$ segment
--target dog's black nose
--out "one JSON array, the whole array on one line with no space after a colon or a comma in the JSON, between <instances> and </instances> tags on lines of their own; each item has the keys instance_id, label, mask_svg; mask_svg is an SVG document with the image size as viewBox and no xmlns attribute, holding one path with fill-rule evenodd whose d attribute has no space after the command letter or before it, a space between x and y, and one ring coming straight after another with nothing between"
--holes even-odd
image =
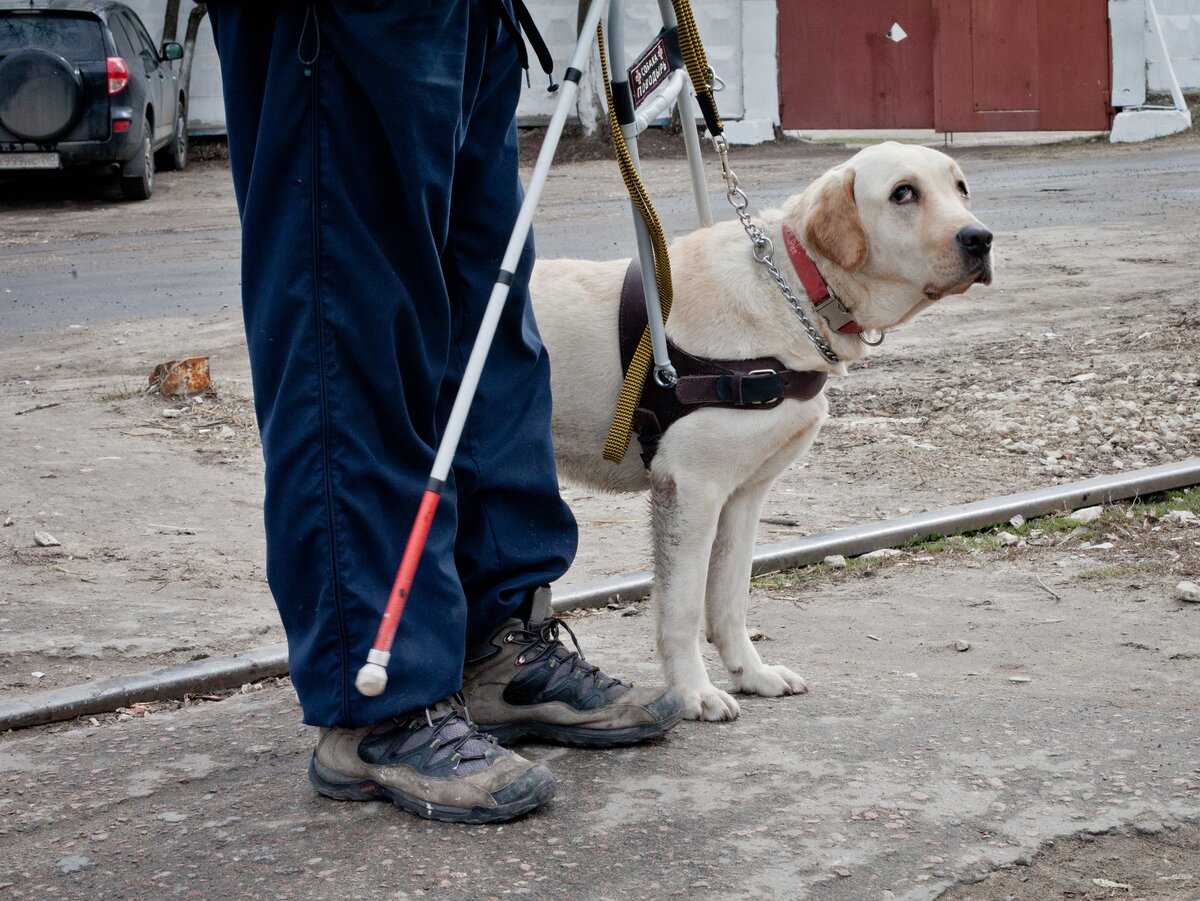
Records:
<instances>
[{"instance_id":1,"label":"dog's black nose","mask_svg":"<svg viewBox=\"0 0 1200 901\"><path fill-rule=\"evenodd\" d=\"M972 224L964 227L956 234L957 241L966 253L972 256L982 258L990 252L993 236L992 232L984 226L979 224Z\"/></svg>"}]
</instances>

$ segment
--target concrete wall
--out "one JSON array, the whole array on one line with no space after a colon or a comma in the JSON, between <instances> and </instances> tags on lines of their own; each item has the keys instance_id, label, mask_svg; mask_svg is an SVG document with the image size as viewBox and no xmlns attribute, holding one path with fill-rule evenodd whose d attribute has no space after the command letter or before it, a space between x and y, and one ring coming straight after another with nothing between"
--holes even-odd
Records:
<instances>
[{"instance_id":1,"label":"concrete wall","mask_svg":"<svg viewBox=\"0 0 1200 901\"><path fill-rule=\"evenodd\" d=\"M1119 107L1138 106L1145 102L1147 89L1155 93L1169 93L1170 83L1157 38L1147 17L1146 0L1109 0L1108 6L1112 29L1113 53L1113 105ZM1176 77L1184 90L1200 90L1200 0L1154 0Z\"/></svg>"},{"instance_id":2,"label":"concrete wall","mask_svg":"<svg viewBox=\"0 0 1200 901\"><path fill-rule=\"evenodd\" d=\"M1154 0L1177 78L1184 89L1200 89L1200 0ZM1151 91L1164 92L1169 90L1168 76L1157 51L1157 41L1148 29L1146 36L1149 63L1148 78Z\"/></svg>"},{"instance_id":3,"label":"concrete wall","mask_svg":"<svg viewBox=\"0 0 1200 901\"><path fill-rule=\"evenodd\" d=\"M716 98L732 142L769 140L778 121L775 50L775 0L704 0L692 4L709 61L728 87ZM211 32L206 18L199 31L191 85L189 119L193 133L223 133L224 121L221 80ZM555 59L556 75L560 77L575 43L578 0L527 0L528 6ZM631 58L649 42L662 25L658 5L654 0L626 0L627 53ZM534 58L529 87L525 87L517 115L524 125L545 122L552 110L554 97L545 91L546 83ZM586 73L576 114L579 120L589 129L598 122L603 110L596 55L593 51L593 67ZM165 0L125 0L141 17L153 37L159 37L163 31ZM182 0L177 33L181 41L193 3Z\"/></svg>"},{"instance_id":4,"label":"concrete wall","mask_svg":"<svg viewBox=\"0 0 1200 901\"><path fill-rule=\"evenodd\" d=\"M776 0L703 0L692 5L709 63L727 85L717 96L717 102L731 141L748 143L771 139L778 121L778 104L775 37ZM560 74L575 47L579 0L527 0L528 6L556 61L556 74ZM656 0L626 0L624 13L627 64L655 37L663 22ZM581 86L577 117L585 127L592 128L603 114L598 56L595 50ZM552 112L555 97L545 92L546 80L535 70L517 112L522 124L536 124L547 120Z\"/></svg>"}]
</instances>

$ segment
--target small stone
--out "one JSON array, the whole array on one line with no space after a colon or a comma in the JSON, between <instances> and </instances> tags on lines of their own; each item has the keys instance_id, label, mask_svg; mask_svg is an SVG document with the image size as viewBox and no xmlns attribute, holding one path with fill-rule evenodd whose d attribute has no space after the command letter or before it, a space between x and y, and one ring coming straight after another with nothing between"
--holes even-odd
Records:
<instances>
[{"instance_id":1,"label":"small stone","mask_svg":"<svg viewBox=\"0 0 1200 901\"><path fill-rule=\"evenodd\" d=\"M1064 517L1068 522L1085 523L1095 521L1103 515L1103 507L1098 505L1079 509Z\"/></svg>"},{"instance_id":2,"label":"small stone","mask_svg":"<svg viewBox=\"0 0 1200 901\"><path fill-rule=\"evenodd\" d=\"M1018 528L1025 524L1026 520L1024 516L1017 514L1009 520L1009 524L1014 528Z\"/></svg>"},{"instance_id":3,"label":"small stone","mask_svg":"<svg viewBox=\"0 0 1200 901\"><path fill-rule=\"evenodd\" d=\"M885 559L903 556L903 552L899 550L890 548L883 548L861 555L861 559L866 559L870 560L879 559Z\"/></svg>"},{"instance_id":4,"label":"small stone","mask_svg":"<svg viewBox=\"0 0 1200 901\"><path fill-rule=\"evenodd\" d=\"M7 516L4 521L3 524L4 527L9 527L15 524L12 516Z\"/></svg>"},{"instance_id":5,"label":"small stone","mask_svg":"<svg viewBox=\"0 0 1200 901\"><path fill-rule=\"evenodd\" d=\"M1134 828L1139 834L1151 836L1160 834L1164 831L1164 827L1162 823L1158 821L1147 821L1134 823Z\"/></svg>"},{"instance_id":6,"label":"small stone","mask_svg":"<svg viewBox=\"0 0 1200 901\"><path fill-rule=\"evenodd\" d=\"M1188 510L1174 510L1166 513L1161 518L1165 520L1172 520L1182 524L1195 523L1200 521L1196 514Z\"/></svg>"},{"instance_id":7,"label":"small stone","mask_svg":"<svg viewBox=\"0 0 1200 901\"><path fill-rule=\"evenodd\" d=\"M1182 601L1194 603L1200 603L1200 585L1194 582L1188 581L1182 581L1176 587L1176 597Z\"/></svg>"},{"instance_id":8,"label":"small stone","mask_svg":"<svg viewBox=\"0 0 1200 901\"><path fill-rule=\"evenodd\" d=\"M180 813L171 811L167 811L158 815L158 818L169 823L178 823L187 819L187 815Z\"/></svg>"},{"instance_id":9,"label":"small stone","mask_svg":"<svg viewBox=\"0 0 1200 901\"><path fill-rule=\"evenodd\" d=\"M74 855L70 855L59 859L56 865L60 871L65 874L73 873L89 867L95 866L95 864L91 859L84 856Z\"/></svg>"},{"instance_id":10,"label":"small stone","mask_svg":"<svg viewBox=\"0 0 1200 901\"><path fill-rule=\"evenodd\" d=\"M177 418L183 415L184 410L176 408L167 408L162 411L162 416L166 418Z\"/></svg>"},{"instance_id":11,"label":"small stone","mask_svg":"<svg viewBox=\"0 0 1200 901\"><path fill-rule=\"evenodd\" d=\"M218 438L222 440L227 440L234 437L235 433L233 429L224 425L218 434Z\"/></svg>"},{"instance_id":12,"label":"small stone","mask_svg":"<svg viewBox=\"0 0 1200 901\"><path fill-rule=\"evenodd\" d=\"M833 870L836 875L841 878L849 878L852 874L850 870L845 868L837 868Z\"/></svg>"},{"instance_id":13,"label":"small stone","mask_svg":"<svg viewBox=\"0 0 1200 901\"><path fill-rule=\"evenodd\" d=\"M621 617L629 617L638 615L641 611L637 606L630 606L623 608L620 612Z\"/></svg>"},{"instance_id":14,"label":"small stone","mask_svg":"<svg viewBox=\"0 0 1200 901\"><path fill-rule=\"evenodd\" d=\"M748 633L749 639L753 642L771 641L770 637L765 633L756 629L751 629Z\"/></svg>"},{"instance_id":15,"label":"small stone","mask_svg":"<svg viewBox=\"0 0 1200 901\"><path fill-rule=\"evenodd\" d=\"M39 530L34 533L34 545L41 547L50 547L61 546L61 543L51 534L45 531Z\"/></svg>"},{"instance_id":16,"label":"small stone","mask_svg":"<svg viewBox=\"0 0 1200 901\"><path fill-rule=\"evenodd\" d=\"M971 644L964 640L956 640L954 644L954 649L958 652L965 652L971 649Z\"/></svg>"},{"instance_id":17,"label":"small stone","mask_svg":"<svg viewBox=\"0 0 1200 901\"><path fill-rule=\"evenodd\" d=\"M1028 683L1032 681L1030 677L1024 676L1012 676L1008 678L1010 682L1020 684Z\"/></svg>"},{"instance_id":18,"label":"small stone","mask_svg":"<svg viewBox=\"0 0 1200 901\"><path fill-rule=\"evenodd\" d=\"M847 563L846 558L842 555L832 555L824 557L823 564L831 568L838 569L847 568Z\"/></svg>"},{"instance_id":19,"label":"small stone","mask_svg":"<svg viewBox=\"0 0 1200 901\"><path fill-rule=\"evenodd\" d=\"M1018 544L1020 540L1016 535L1006 531L1002 531L996 534L997 541L1002 545L1006 546L1010 546Z\"/></svg>"}]
</instances>

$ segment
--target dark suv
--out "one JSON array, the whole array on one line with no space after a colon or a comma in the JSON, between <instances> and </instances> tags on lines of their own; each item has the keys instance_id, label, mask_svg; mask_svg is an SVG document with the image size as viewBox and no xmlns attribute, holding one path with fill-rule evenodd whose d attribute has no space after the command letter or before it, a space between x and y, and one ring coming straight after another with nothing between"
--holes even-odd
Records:
<instances>
[{"instance_id":1,"label":"dark suv","mask_svg":"<svg viewBox=\"0 0 1200 901\"><path fill-rule=\"evenodd\" d=\"M122 192L129 199L147 199L153 191L156 151L163 169L183 169L187 159L186 97L171 62L183 58L183 46L172 41L158 48L135 13L121 3L98 0L0 0L0 172L90 166L119 171Z\"/></svg>"}]
</instances>

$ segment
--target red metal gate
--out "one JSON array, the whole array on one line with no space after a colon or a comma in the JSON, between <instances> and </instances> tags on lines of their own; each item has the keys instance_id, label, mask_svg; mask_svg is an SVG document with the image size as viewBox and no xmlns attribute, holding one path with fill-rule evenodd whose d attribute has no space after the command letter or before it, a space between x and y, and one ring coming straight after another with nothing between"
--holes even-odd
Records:
<instances>
[{"instance_id":1,"label":"red metal gate","mask_svg":"<svg viewBox=\"0 0 1200 901\"><path fill-rule=\"evenodd\" d=\"M1111 126L1111 77L1110 40L1106 4L1092 0L933 0L936 13L935 128L940 131L1055 130L1105 130Z\"/></svg>"},{"instance_id":2,"label":"red metal gate","mask_svg":"<svg viewBox=\"0 0 1200 901\"><path fill-rule=\"evenodd\" d=\"M935 128L940 131L1039 130L1104 130L1111 124L1110 90L1111 80L1110 45L1106 4L1097 0L778 0L778 41L782 127L789 129L844 129ZM907 35L897 43L887 35L897 23Z\"/></svg>"},{"instance_id":3,"label":"red metal gate","mask_svg":"<svg viewBox=\"0 0 1200 901\"><path fill-rule=\"evenodd\" d=\"M783 128L927 128L932 126L934 111L933 69L934 39L932 0L778 0L778 34L781 110ZM886 36L894 22L901 24L908 36L898 43Z\"/></svg>"}]
</instances>

